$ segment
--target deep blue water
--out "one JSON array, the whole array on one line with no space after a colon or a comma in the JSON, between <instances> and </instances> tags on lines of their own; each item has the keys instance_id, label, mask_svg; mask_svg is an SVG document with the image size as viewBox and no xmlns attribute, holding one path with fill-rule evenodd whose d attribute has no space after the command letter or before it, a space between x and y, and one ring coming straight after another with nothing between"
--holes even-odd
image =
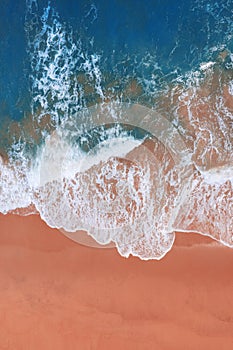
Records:
<instances>
[{"instance_id":1,"label":"deep blue water","mask_svg":"<svg viewBox=\"0 0 233 350\"><path fill-rule=\"evenodd\" d=\"M81 39L84 48L100 54L102 58L101 66L104 71L116 74L122 79L127 75L145 78L150 76L155 72L169 77L169 73L175 71L182 74L196 67L202 61L214 59L218 52L210 49L214 47L232 48L232 39L229 34L232 30L232 1L222 0L213 1L197 0L183 0L179 1L167 0L140 1L136 0L117 0L111 1L99 0L94 2L85 0L51 0L50 5L58 13L60 21L72 29L75 40ZM27 5L25 0L2 0L0 6L0 39L1 43L0 58L0 120L6 115L13 119L20 119L26 110L30 109L30 83L29 79L30 69L28 50L26 21L30 21L30 14L27 14ZM39 18L43 13L43 9L48 6L48 2L44 0L37 0L38 8L33 7ZM140 63L146 55L150 56L146 64L140 66Z\"/></svg>"}]
</instances>

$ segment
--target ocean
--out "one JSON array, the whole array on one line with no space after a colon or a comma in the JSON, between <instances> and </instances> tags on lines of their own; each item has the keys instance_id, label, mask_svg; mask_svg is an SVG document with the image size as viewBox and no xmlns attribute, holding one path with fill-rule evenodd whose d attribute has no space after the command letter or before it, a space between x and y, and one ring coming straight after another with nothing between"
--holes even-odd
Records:
<instances>
[{"instance_id":1,"label":"ocean","mask_svg":"<svg viewBox=\"0 0 233 350\"><path fill-rule=\"evenodd\" d=\"M161 1L117 0L109 2L104 1L26 0L12 1L2 0L0 6L0 64L0 213L20 215L39 215L50 226L59 229L76 242L83 243L78 230L85 230L99 247L115 247L123 257L133 255L145 260L163 258L172 248L177 230L206 235L227 246L233 247L233 23L233 2L229 0L208 1L204 0Z\"/></svg>"}]
</instances>

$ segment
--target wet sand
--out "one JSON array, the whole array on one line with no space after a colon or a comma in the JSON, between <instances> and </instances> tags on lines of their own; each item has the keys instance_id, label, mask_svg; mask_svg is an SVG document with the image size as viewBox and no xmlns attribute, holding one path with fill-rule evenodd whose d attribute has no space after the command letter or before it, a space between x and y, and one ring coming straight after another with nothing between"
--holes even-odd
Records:
<instances>
[{"instance_id":1,"label":"wet sand","mask_svg":"<svg viewBox=\"0 0 233 350\"><path fill-rule=\"evenodd\" d=\"M122 259L115 249L95 249L79 245L66 238L59 231L51 229L37 216L20 217L15 215L0 215L0 349L26 350L71 349L89 350L130 349L138 350L153 349L163 350L170 349L188 350L205 349L228 350L232 348L233 340L233 281L232 277L233 251L216 243L212 244L210 239L192 234L177 234L175 246L161 261L142 261L137 258Z\"/></svg>"}]
</instances>

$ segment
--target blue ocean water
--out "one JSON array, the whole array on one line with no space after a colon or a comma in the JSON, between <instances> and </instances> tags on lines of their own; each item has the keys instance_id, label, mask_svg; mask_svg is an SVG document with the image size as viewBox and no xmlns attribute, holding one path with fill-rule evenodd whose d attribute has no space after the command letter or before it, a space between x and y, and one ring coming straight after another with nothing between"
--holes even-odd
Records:
<instances>
[{"instance_id":1,"label":"blue ocean water","mask_svg":"<svg viewBox=\"0 0 233 350\"><path fill-rule=\"evenodd\" d=\"M109 243L112 238L123 256L136 255L143 259L160 259L171 248L174 241L173 230L193 231L208 235L232 247L233 237L232 171L233 167L233 108L232 104L233 88L233 4L231 0L182 0L178 2L171 0L149 0L145 2L137 0L90 1L86 0L24 0L14 1L2 0L0 6L0 152L1 158L0 211L4 213L11 211L22 213L39 212L42 218L51 226L73 231L84 228L99 242ZM131 187L123 188L128 197L133 198L120 218L124 221L130 208L134 208L128 219L131 224L124 229L130 237L137 237L137 232L146 231L147 235L140 240L134 239L138 244L122 243L122 233L113 237L105 226L105 236L92 230L103 220L83 198L92 204L92 196L78 185L88 180L90 185L90 191L94 191L91 173L84 176L79 165L88 170L97 163L99 151L105 160L106 154L113 155L112 150L118 149L121 157L127 147L132 150L142 138L135 136L139 130L164 140L165 146L157 146L164 154L165 159L157 158L160 167L147 170L155 172L157 197L150 197L145 189L150 187L147 182L151 175L134 167L136 177L140 176L144 179L139 187L146 192L135 195ZM105 144L85 160L77 144L92 139L97 129L99 139L95 142ZM103 128L104 135L100 136L99 119L106 125L126 124L127 133L117 134L115 130ZM124 169L123 165L117 165L113 162L104 170L100 178L109 179L109 171L117 182L116 168ZM140 224L132 219L141 209L141 201L149 206ZM107 226L117 224L109 213L104 219ZM71 182L75 168L81 175ZM167 147L171 147L172 159L166 152ZM131 175L123 172L124 179L128 181ZM67 223L63 217L67 209ZM102 192L108 191L103 183ZM133 128L128 132L129 124Z\"/></svg>"},{"instance_id":2,"label":"blue ocean water","mask_svg":"<svg viewBox=\"0 0 233 350\"><path fill-rule=\"evenodd\" d=\"M114 71L122 80L126 74L137 77L151 78L152 73L158 81L165 76L169 79L169 74L183 74L187 71L196 68L201 62L215 59L219 51L224 48L232 49L232 39L231 34L233 30L232 17L232 2L228 0L221 1L187 0L176 2L169 0L163 1L156 0L143 2L139 0L115 1L108 2L101 0L95 2L83 0L75 1L56 0L49 3L52 9L57 12L62 23L64 23L71 29L76 40L81 40L83 47L101 55L101 64L106 73ZM28 33L27 22L34 16L28 12L29 1L24 0L16 1L1 1L1 20L0 83L1 89L0 93L1 117L6 114L15 119L20 119L30 106L30 85L29 81L30 67L27 37ZM32 1L32 6L39 17L48 6L48 1L41 0L36 3ZM31 30L30 36L38 30L35 23L35 28ZM145 59L145 65L139 64ZM217 49L213 53L213 47Z\"/></svg>"}]
</instances>

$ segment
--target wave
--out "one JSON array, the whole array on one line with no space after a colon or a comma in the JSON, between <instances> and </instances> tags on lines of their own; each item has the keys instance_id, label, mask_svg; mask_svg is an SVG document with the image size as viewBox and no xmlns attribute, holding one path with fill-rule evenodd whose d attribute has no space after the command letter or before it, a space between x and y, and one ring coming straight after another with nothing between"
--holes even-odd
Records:
<instances>
[{"instance_id":1,"label":"wave","mask_svg":"<svg viewBox=\"0 0 233 350\"><path fill-rule=\"evenodd\" d=\"M103 58L99 52L95 52L93 39L87 49L81 37L77 40L71 28L62 23L58 15L50 5L44 9L43 15L38 16L37 1L29 1L26 19L26 30L28 37L28 53L30 58L31 110L17 125L17 135L10 131L7 151L0 159L0 212L4 214L11 212L21 215L38 214L50 226L59 229L76 241L77 231L84 230L101 246L114 245L122 256L127 257L131 254L145 260L162 258L173 246L176 231L196 232L208 236L229 247L233 247L233 115L232 94L233 78L232 74L233 56L226 46L213 49L211 59L201 61L198 67L182 74L178 71L166 75L156 61L156 57L148 53L122 77L120 73L126 57L115 65L113 71L116 80L104 69ZM152 72L146 72L153 66ZM143 74L138 74L143 67Z\"/></svg>"}]
</instances>

